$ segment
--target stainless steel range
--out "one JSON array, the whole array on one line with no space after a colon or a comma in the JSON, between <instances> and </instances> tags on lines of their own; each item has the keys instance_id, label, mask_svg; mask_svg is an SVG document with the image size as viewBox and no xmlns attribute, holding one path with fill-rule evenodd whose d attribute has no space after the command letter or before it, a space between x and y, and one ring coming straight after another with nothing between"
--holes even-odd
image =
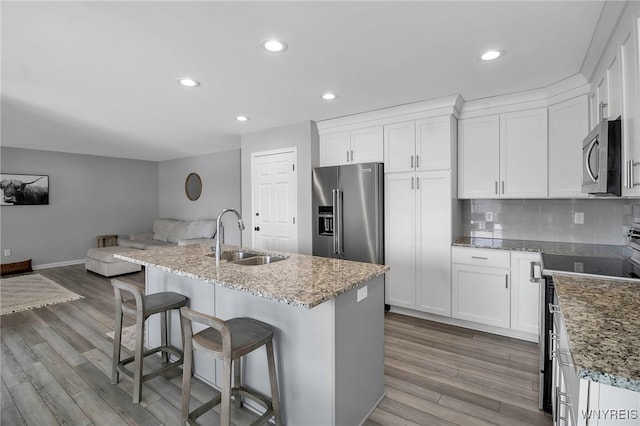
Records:
<instances>
[{"instance_id":1,"label":"stainless steel range","mask_svg":"<svg viewBox=\"0 0 640 426\"><path fill-rule=\"evenodd\" d=\"M551 334L553 330L553 317L549 305L554 303L555 292L552 273L572 274L589 277L598 277L610 279L638 279L640 284L640 224L637 224L628 234L629 241L626 247L622 248L618 257L589 256L552 254L542 253L542 270L543 280L540 287L541 316L540 327L540 367L539 406L543 411L552 412L552 352Z\"/></svg>"}]
</instances>

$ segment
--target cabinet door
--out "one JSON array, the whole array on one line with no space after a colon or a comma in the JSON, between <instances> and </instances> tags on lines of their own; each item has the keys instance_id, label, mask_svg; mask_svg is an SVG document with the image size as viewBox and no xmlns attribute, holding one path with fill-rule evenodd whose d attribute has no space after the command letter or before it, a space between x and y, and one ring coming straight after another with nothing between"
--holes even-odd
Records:
<instances>
[{"instance_id":1,"label":"cabinet door","mask_svg":"<svg viewBox=\"0 0 640 426\"><path fill-rule=\"evenodd\" d=\"M415 180L414 173L396 173L385 175L385 264L391 266L391 270L385 275L386 303L391 305L408 308L415 308L415 243L416 239L415 216Z\"/></svg>"},{"instance_id":2,"label":"cabinet door","mask_svg":"<svg viewBox=\"0 0 640 426\"><path fill-rule=\"evenodd\" d=\"M547 109L540 108L531 110L502 114L500 118L500 198L547 198Z\"/></svg>"},{"instance_id":3,"label":"cabinet door","mask_svg":"<svg viewBox=\"0 0 640 426\"><path fill-rule=\"evenodd\" d=\"M415 166L415 131L416 127L414 121L406 122L384 126L384 153L385 173L396 172L409 172L414 170Z\"/></svg>"},{"instance_id":4,"label":"cabinet door","mask_svg":"<svg viewBox=\"0 0 640 426\"><path fill-rule=\"evenodd\" d=\"M621 74L621 64L618 56L613 58L607 71L608 85L608 96L607 115L609 119L613 120L620 116L622 112Z\"/></svg>"},{"instance_id":5,"label":"cabinet door","mask_svg":"<svg viewBox=\"0 0 640 426\"><path fill-rule=\"evenodd\" d=\"M458 192L459 198L498 198L498 189L500 157L500 126L499 115L475 118L458 121Z\"/></svg>"},{"instance_id":6,"label":"cabinet door","mask_svg":"<svg viewBox=\"0 0 640 426\"><path fill-rule=\"evenodd\" d=\"M499 327L508 328L510 320L509 306L510 302L510 278L508 269L493 268L454 263L452 269L452 317Z\"/></svg>"},{"instance_id":7,"label":"cabinet door","mask_svg":"<svg viewBox=\"0 0 640 426\"><path fill-rule=\"evenodd\" d=\"M588 419L588 426L636 426L640 425L640 392L625 389L591 381L589 384L589 401L588 412L593 413L592 417ZM596 416L597 412L601 414L599 420ZM609 413L609 416L603 416L605 412Z\"/></svg>"},{"instance_id":8,"label":"cabinet door","mask_svg":"<svg viewBox=\"0 0 640 426\"><path fill-rule=\"evenodd\" d=\"M640 145L638 115L639 90L638 85L638 53L637 40L633 35L636 30L632 30L623 41L621 45L622 91L623 160L623 179L622 196L640 196Z\"/></svg>"},{"instance_id":9,"label":"cabinet door","mask_svg":"<svg viewBox=\"0 0 640 426\"><path fill-rule=\"evenodd\" d=\"M531 282L531 262L540 263L541 257L539 254L530 253L512 252L511 255L511 328L520 331L532 334L538 335L539 331L540 298L539 293L540 290L538 281Z\"/></svg>"},{"instance_id":10,"label":"cabinet door","mask_svg":"<svg viewBox=\"0 0 640 426\"><path fill-rule=\"evenodd\" d=\"M588 119L588 95L584 95L549 107L549 168L548 172L549 178L549 198L579 198L588 196L581 191L582 179L582 142L589 132Z\"/></svg>"},{"instance_id":11,"label":"cabinet door","mask_svg":"<svg viewBox=\"0 0 640 426\"><path fill-rule=\"evenodd\" d=\"M452 198L451 171L438 171L416 173L416 228L417 241L416 254L416 309L423 311L445 316L451 316L451 266L452 212Z\"/></svg>"},{"instance_id":12,"label":"cabinet door","mask_svg":"<svg viewBox=\"0 0 640 426\"><path fill-rule=\"evenodd\" d=\"M606 72L601 78L598 83L596 89L596 96L595 94L596 102L596 124L604 118L608 117L606 103L607 105L609 101L608 88L609 87L608 80L608 75Z\"/></svg>"},{"instance_id":13,"label":"cabinet door","mask_svg":"<svg viewBox=\"0 0 640 426\"><path fill-rule=\"evenodd\" d=\"M378 162L384 162L383 147L383 126L377 126L370 128L362 129L351 131L351 153L350 162L355 163Z\"/></svg>"},{"instance_id":14,"label":"cabinet door","mask_svg":"<svg viewBox=\"0 0 640 426\"><path fill-rule=\"evenodd\" d=\"M455 119L450 116L440 117L416 121L416 171L443 170L448 170L452 168L452 157L455 153L454 148L455 138Z\"/></svg>"},{"instance_id":15,"label":"cabinet door","mask_svg":"<svg viewBox=\"0 0 640 426\"><path fill-rule=\"evenodd\" d=\"M319 139L319 160L320 166L330 166L347 164L350 159L350 132L346 131L332 134L321 135Z\"/></svg>"}]
</instances>

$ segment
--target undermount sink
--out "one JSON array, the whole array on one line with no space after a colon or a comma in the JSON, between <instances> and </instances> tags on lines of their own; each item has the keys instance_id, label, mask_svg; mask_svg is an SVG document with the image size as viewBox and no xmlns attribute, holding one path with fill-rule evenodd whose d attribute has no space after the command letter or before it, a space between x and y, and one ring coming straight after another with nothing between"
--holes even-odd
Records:
<instances>
[{"instance_id":1,"label":"undermount sink","mask_svg":"<svg viewBox=\"0 0 640 426\"><path fill-rule=\"evenodd\" d=\"M240 265L250 266L265 265L287 259L285 256L277 256L259 255L258 253L247 251L231 251L229 252L223 252L221 256L221 260ZM209 257L215 257L215 252L205 255Z\"/></svg>"},{"instance_id":2,"label":"undermount sink","mask_svg":"<svg viewBox=\"0 0 640 426\"><path fill-rule=\"evenodd\" d=\"M252 257L239 260L232 262L239 265L251 266L264 265L280 261L287 259L287 257L281 256L254 256Z\"/></svg>"}]
</instances>

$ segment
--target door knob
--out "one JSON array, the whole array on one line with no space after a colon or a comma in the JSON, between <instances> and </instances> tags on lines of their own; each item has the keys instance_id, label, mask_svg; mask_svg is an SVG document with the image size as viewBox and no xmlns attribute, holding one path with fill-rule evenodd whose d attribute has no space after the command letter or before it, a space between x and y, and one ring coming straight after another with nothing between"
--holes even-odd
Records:
<instances>
[{"instance_id":1,"label":"door knob","mask_svg":"<svg viewBox=\"0 0 640 426\"><path fill-rule=\"evenodd\" d=\"M255 226L257 227L254 227L255 232L256 231L260 231L260 227L259 226Z\"/></svg>"}]
</instances>

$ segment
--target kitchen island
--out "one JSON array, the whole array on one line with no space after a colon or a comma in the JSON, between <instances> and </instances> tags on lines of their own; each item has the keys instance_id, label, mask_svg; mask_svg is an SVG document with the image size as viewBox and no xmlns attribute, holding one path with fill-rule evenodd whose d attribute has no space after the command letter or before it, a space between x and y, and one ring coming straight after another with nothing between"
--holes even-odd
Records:
<instances>
[{"instance_id":1,"label":"kitchen island","mask_svg":"<svg viewBox=\"0 0 640 426\"><path fill-rule=\"evenodd\" d=\"M284 425L349 425L362 423L384 395L384 273L390 268L379 265L287 253L277 253L288 258L271 264L249 266L223 260L217 268L209 246L190 245L118 254L118 258L146 266L146 292L174 291L188 296L191 308L223 319L242 316L255 318L273 325L276 360ZM243 372L247 384L269 395L268 375L264 348L245 357ZM221 367L213 359L194 351L194 375L219 388ZM148 328L148 345L153 346L159 343L159 320L150 318ZM171 337L173 345L180 345L179 317L174 312L171 321ZM240 249L226 247L224 251L236 251Z\"/></svg>"}]
</instances>

